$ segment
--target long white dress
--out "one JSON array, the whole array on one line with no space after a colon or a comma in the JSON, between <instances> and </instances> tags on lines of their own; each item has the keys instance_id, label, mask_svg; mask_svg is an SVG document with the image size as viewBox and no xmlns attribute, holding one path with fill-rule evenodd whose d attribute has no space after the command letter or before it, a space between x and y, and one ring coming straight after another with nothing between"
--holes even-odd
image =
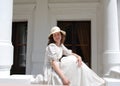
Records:
<instances>
[{"instance_id":1,"label":"long white dress","mask_svg":"<svg viewBox=\"0 0 120 86\"><path fill-rule=\"evenodd\" d=\"M63 84L60 78L51 66L50 64L52 60L55 60L58 64L61 69L64 73L66 77L70 80L70 86L104 86L105 82L102 78L101 78L93 71L83 62L82 63L81 67L78 67L77 60L75 56L71 55L72 51L68 49L67 49L62 43L60 47L57 46L53 43L52 43L48 45L46 49L45 60L44 78L45 83L49 85L63 85ZM67 55L61 59L61 61L58 60L64 55Z\"/></svg>"}]
</instances>

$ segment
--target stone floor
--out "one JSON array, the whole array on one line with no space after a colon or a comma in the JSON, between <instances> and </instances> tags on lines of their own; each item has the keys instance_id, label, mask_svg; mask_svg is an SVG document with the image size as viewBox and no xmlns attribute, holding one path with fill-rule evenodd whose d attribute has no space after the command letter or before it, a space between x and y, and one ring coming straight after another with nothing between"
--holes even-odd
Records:
<instances>
[{"instance_id":1,"label":"stone floor","mask_svg":"<svg viewBox=\"0 0 120 86\"><path fill-rule=\"evenodd\" d=\"M48 85L36 84L31 84L31 79L35 78L31 75L13 75L13 76L2 78L0 76L0 86L46 86ZM104 86L120 86L120 79L108 78L104 78L106 82L106 85ZM50 85L49 84L49 86L50 86ZM58 84L58 86L59 86L59 85Z\"/></svg>"}]
</instances>

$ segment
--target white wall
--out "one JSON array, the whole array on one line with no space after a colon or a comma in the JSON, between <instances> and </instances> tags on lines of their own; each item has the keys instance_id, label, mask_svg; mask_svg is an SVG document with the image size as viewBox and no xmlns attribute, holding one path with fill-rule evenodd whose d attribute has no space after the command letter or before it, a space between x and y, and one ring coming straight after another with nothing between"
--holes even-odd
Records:
<instances>
[{"instance_id":1,"label":"white wall","mask_svg":"<svg viewBox=\"0 0 120 86\"><path fill-rule=\"evenodd\" d=\"M119 40L120 38L120 0L116 0L118 1L118 18L119 30Z\"/></svg>"},{"instance_id":2,"label":"white wall","mask_svg":"<svg viewBox=\"0 0 120 86\"><path fill-rule=\"evenodd\" d=\"M32 52L33 47L33 43L34 39L33 41L34 37L33 39L34 33L33 35L34 29L34 14L35 4L33 3L29 4L14 4L13 8L14 6L13 11L13 19L14 23L16 21L28 21L28 29L27 44L27 55L26 59L27 59L26 63L27 69L26 67L26 71L29 75L31 72L32 63L31 65L32 62L31 59L32 58L32 54L33 50Z\"/></svg>"},{"instance_id":3,"label":"white wall","mask_svg":"<svg viewBox=\"0 0 120 86\"><path fill-rule=\"evenodd\" d=\"M73 21L82 20L91 20L91 45L92 53L91 51L92 68L94 71L100 75L101 75L102 68L101 66L102 62L100 62L102 57L102 42L101 44L102 39L101 34L102 36L101 23L101 18L100 11L98 10L102 9L98 6L100 6L99 2L85 3L48 3L47 0L36 0L36 3L26 3L14 4L14 12L13 21L22 21L27 20L28 22L28 32L27 57L27 63L26 74L34 74L43 73L43 68L44 58L45 48L47 44L48 38L47 38L51 27L57 24L57 20L75 20Z\"/></svg>"},{"instance_id":4,"label":"white wall","mask_svg":"<svg viewBox=\"0 0 120 86\"><path fill-rule=\"evenodd\" d=\"M32 64L31 70L31 74L35 74L42 73L43 71L44 58L45 56L44 57L45 51L45 49L47 45L49 31L48 28L48 4L47 0L36 0L36 6L34 16L34 32L33 43L32 56L31 61L32 59L31 63L32 61L31 65Z\"/></svg>"},{"instance_id":5,"label":"white wall","mask_svg":"<svg viewBox=\"0 0 120 86\"><path fill-rule=\"evenodd\" d=\"M104 29L103 31L104 27L103 18L104 15L103 14L103 2L100 2L98 7L97 10L97 47L98 53L97 54L98 58L97 56L98 60L98 61L97 65L98 63L97 71L98 69L98 74L101 76L103 76L103 43L104 39L103 41L104 33L103 35L104 31L103 33Z\"/></svg>"}]
</instances>

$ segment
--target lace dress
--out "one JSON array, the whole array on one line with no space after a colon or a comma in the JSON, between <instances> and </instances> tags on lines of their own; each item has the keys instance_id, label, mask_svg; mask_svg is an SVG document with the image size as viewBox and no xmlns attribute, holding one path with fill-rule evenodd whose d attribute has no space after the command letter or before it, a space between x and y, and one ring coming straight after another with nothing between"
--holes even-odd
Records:
<instances>
[{"instance_id":1,"label":"lace dress","mask_svg":"<svg viewBox=\"0 0 120 86\"><path fill-rule=\"evenodd\" d=\"M104 82L105 83L103 79L101 78L93 71L83 62L82 63L81 67L78 67L77 60L75 56L71 55L72 51L68 49L67 49L62 43L60 47L57 46L53 43L52 43L48 45L46 49L45 57L45 61L44 76L44 80L46 84L51 85L63 85L63 84L60 77L57 74L52 68L50 64L52 60L55 60L65 75L70 81L70 86L104 86ZM59 59L64 55L66 56L62 58L60 62Z\"/></svg>"}]
</instances>

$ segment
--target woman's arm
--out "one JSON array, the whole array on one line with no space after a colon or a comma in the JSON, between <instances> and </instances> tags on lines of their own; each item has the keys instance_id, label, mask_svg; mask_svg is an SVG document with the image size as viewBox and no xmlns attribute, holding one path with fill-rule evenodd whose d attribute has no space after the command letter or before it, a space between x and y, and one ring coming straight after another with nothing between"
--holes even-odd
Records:
<instances>
[{"instance_id":1,"label":"woman's arm","mask_svg":"<svg viewBox=\"0 0 120 86\"><path fill-rule=\"evenodd\" d=\"M72 53L72 55L73 55L77 58L78 66L80 67L82 64L82 60L81 56L77 55L76 53Z\"/></svg>"},{"instance_id":2,"label":"woman's arm","mask_svg":"<svg viewBox=\"0 0 120 86\"><path fill-rule=\"evenodd\" d=\"M73 51L67 48L62 44L61 46L62 46L64 56L65 55L73 55L77 58L78 66L80 67L82 64L82 60L80 56L75 53L71 52Z\"/></svg>"},{"instance_id":3,"label":"woman's arm","mask_svg":"<svg viewBox=\"0 0 120 86\"><path fill-rule=\"evenodd\" d=\"M52 67L59 76L61 79L64 85L69 85L70 83L70 82L64 75L62 71L56 61L53 60L51 63Z\"/></svg>"}]
</instances>

